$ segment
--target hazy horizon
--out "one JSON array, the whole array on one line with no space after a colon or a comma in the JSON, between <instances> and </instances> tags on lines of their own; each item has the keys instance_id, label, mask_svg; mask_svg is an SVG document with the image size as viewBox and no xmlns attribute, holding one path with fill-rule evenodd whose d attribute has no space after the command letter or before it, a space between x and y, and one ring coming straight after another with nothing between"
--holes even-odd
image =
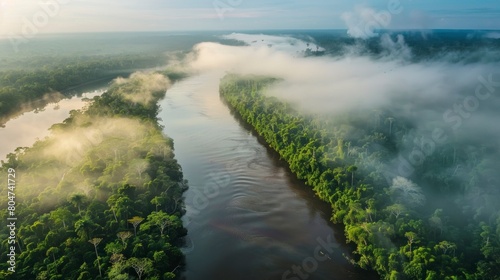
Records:
<instances>
[{"instance_id":1,"label":"hazy horizon","mask_svg":"<svg viewBox=\"0 0 500 280\"><path fill-rule=\"evenodd\" d=\"M177 2L169 1L150 1L146 3L138 3L129 0L100 2L95 1L57 0L47 0L36 2L20 2L12 0L0 0L0 36L20 36L29 37L39 34L49 34L91 32L139 32L188 31L205 30L210 31L245 30L350 29L354 26L369 27L398 30L468 29L495 30L500 26L500 7L496 1L488 0L476 1L472 3L463 1L459 2L448 0L437 2L431 2L396 0L356 1L347 3L343 1L314 2L297 0L284 2L280 1L232 1L226 0Z\"/></svg>"},{"instance_id":2,"label":"hazy horizon","mask_svg":"<svg viewBox=\"0 0 500 280\"><path fill-rule=\"evenodd\" d=\"M500 10L495 0L477 2L390 0L362 4L343 1L257 1L223 0L181 2L152 0L146 2L53 0L24 1L0 0L0 77L0 116L5 118L2 141L22 145L19 149L5 145L8 162L0 162L8 173L21 174L16 192L20 193L19 247L17 279L54 278L90 279L99 273L101 279L129 278L140 261L148 278L219 279L297 279L296 264L317 279L376 279L363 276L376 273L383 279L497 279L500 262L500 172L500 131L494 120L500 118L498 91L500 84ZM51 100L88 92L87 87L102 89L92 103L78 102L82 111L66 110ZM16 248L9 247L11 254L2 255L3 268L14 271ZM338 242L321 249L318 238L326 235ZM71 117L58 125L52 116L63 113ZM47 138L35 131L29 127L52 131ZM15 235L13 228L5 226L0 235ZM12 208L13 194L0 201Z\"/></svg>"}]
</instances>

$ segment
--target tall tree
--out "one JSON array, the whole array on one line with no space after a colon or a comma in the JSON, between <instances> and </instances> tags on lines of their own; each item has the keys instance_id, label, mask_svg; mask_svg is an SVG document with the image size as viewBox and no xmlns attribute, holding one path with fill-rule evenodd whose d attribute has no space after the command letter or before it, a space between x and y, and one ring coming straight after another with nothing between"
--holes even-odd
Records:
<instances>
[{"instance_id":1,"label":"tall tree","mask_svg":"<svg viewBox=\"0 0 500 280\"><path fill-rule=\"evenodd\" d=\"M357 170L358 169L357 166L353 165L352 165L347 168L347 172L350 172L351 174L351 186L355 185L353 184L354 180L354 174Z\"/></svg>"},{"instance_id":2,"label":"tall tree","mask_svg":"<svg viewBox=\"0 0 500 280\"><path fill-rule=\"evenodd\" d=\"M153 225L158 227L162 236L163 236L165 228L168 226L173 224L171 217L175 217L176 216L171 216L166 213L162 211L158 212L152 212L147 218L147 222L142 226L145 227L149 227Z\"/></svg>"},{"instance_id":3,"label":"tall tree","mask_svg":"<svg viewBox=\"0 0 500 280\"><path fill-rule=\"evenodd\" d=\"M145 219L138 216L134 216L133 218L126 220L133 225L134 229L134 235L138 234L136 232L138 225Z\"/></svg>"},{"instance_id":4,"label":"tall tree","mask_svg":"<svg viewBox=\"0 0 500 280\"><path fill-rule=\"evenodd\" d=\"M53 223L57 225L61 223L66 230L67 226L67 223L71 221L73 215L72 214L68 209L64 208L58 208L50 212L50 218L55 222Z\"/></svg>"},{"instance_id":5,"label":"tall tree","mask_svg":"<svg viewBox=\"0 0 500 280\"><path fill-rule=\"evenodd\" d=\"M143 258L139 259L140 258L133 258L129 259L127 263L135 270L139 278L139 280L142 279L143 274L150 273L153 269L153 261L147 258Z\"/></svg>"},{"instance_id":6,"label":"tall tree","mask_svg":"<svg viewBox=\"0 0 500 280\"><path fill-rule=\"evenodd\" d=\"M70 201L74 206L78 208L78 213L82 212L81 211L81 206L83 203L86 197L85 195L81 194L75 194L70 197Z\"/></svg>"},{"instance_id":7,"label":"tall tree","mask_svg":"<svg viewBox=\"0 0 500 280\"><path fill-rule=\"evenodd\" d=\"M101 266L100 267L100 262L98 254L97 247L102 240L102 238L93 238L87 242L92 243L90 244L94 245L96 255L97 263L98 261L98 266L100 277L102 277Z\"/></svg>"},{"instance_id":8,"label":"tall tree","mask_svg":"<svg viewBox=\"0 0 500 280\"><path fill-rule=\"evenodd\" d=\"M407 238L410 251L410 258L412 258L412 245L417 242L417 234L413 232L406 232L405 235L406 239Z\"/></svg>"},{"instance_id":9,"label":"tall tree","mask_svg":"<svg viewBox=\"0 0 500 280\"><path fill-rule=\"evenodd\" d=\"M132 233L128 231L122 231L117 234L117 236L122 242L125 248L127 245L126 240L132 236Z\"/></svg>"},{"instance_id":10,"label":"tall tree","mask_svg":"<svg viewBox=\"0 0 500 280\"><path fill-rule=\"evenodd\" d=\"M54 263L56 261L55 256L55 255L59 253L59 248L55 247L51 247L47 250L46 255L48 256L52 256L53 260Z\"/></svg>"},{"instance_id":11,"label":"tall tree","mask_svg":"<svg viewBox=\"0 0 500 280\"><path fill-rule=\"evenodd\" d=\"M388 117L386 120L387 123L388 121L389 125L389 135L392 135L392 127L393 123L395 120L396 119L392 117Z\"/></svg>"},{"instance_id":12,"label":"tall tree","mask_svg":"<svg viewBox=\"0 0 500 280\"><path fill-rule=\"evenodd\" d=\"M406 207L402 204L395 204L388 206L386 209L390 214L395 216L396 219L398 219L400 215L401 215L406 212Z\"/></svg>"}]
</instances>

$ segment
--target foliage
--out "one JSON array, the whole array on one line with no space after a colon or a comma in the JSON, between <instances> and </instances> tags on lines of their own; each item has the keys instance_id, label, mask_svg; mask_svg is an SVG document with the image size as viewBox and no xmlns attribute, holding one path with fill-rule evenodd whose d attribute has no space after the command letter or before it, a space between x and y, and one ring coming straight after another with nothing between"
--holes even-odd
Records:
<instances>
[{"instance_id":1,"label":"foliage","mask_svg":"<svg viewBox=\"0 0 500 280\"><path fill-rule=\"evenodd\" d=\"M114 84L102 97L96 97L85 109L71 112L71 116L62 123L53 126L51 136L37 142L30 148L17 149L1 167L1 174L6 174L8 168L15 168L18 177L16 190L17 240L16 272L7 279L44 279L49 276L53 279L67 279L134 279L135 277L157 279L168 273L175 276L173 271L184 262L179 247L186 232L180 221L183 211L182 193L187 189L181 169L174 157L172 139L165 137L157 121L158 106L157 101L162 98L167 88L150 88L142 84L145 77L160 79L159 74L138 74ZM126 98L126 94L149 94L148 102L134 102L134 98ZM0 270L7 271L6 254L0 256ZM1 251L7 251L7 239L2 238ZM1 228L0 235L5 237L8 228ZM6 213L2 212L1 218L6 220ZM5 198L0 201L2 205L7 203Z\"/></svg>"},{"instance_id":2,"label":"foliage","mask_svg":"<svg viewBox=\"0 0 500 280\"><path fill-rule=\"evenodd\" d=\"M500 212L496 202L486 200L475 212L470 210L475 203L470 201L471 194L486 194L488 189L481 185L477 178L480 166L479 161L488 150L468 148L457 157L457 149L449 146L436 147L436 151L427 157L422 165L417 167L411 177L392 176L387 167L394 166L392 160L400 154L411 135L412 123L402 114L397 115L389 111L377 112L358 112L326 117L300 113L290 104L264 94L265 88L278 80L268 77L227 74L221 81L220 96L231 109L233 113L253 127L260 137L288 163L291 171L313 189L319 198L330 203L332 210L332 221L344 224L347 241L355 244L357 257L353 261L362 268L375 270L383 279L500 279ZM475 179L459 181L449 177L449 170L456 170L460 166L474 166L474 161L477 166L463 171L462 177ZM441 192L445 194L437 201L432 197ZM458 219L452 218L457 211L462 211ZM449 188L450 184L456 184L454 191ZM385 125L381 124L384 119L390 121Z\"/></svg>"},{"instance_id":3,"label":"foliage","mask_svg":"<svg viewBox=\"0 0 500 280\"><path fill-rule=\"evenodd\" d=\"M108 81L120 75L127 75L138 69L149 67L157 64L157 57L144 55L116 55L118 56L100 57L84 57L70 60L62 58L54 58L51 62L33 69L7 69L0 72L0 123L4 122L14 115L28 110L32 110L36 108L42 108L48 103L57 101L61 98L68 97L74 93L71 89L85 84L98 81Z\"/></svg>"}]
</instances>

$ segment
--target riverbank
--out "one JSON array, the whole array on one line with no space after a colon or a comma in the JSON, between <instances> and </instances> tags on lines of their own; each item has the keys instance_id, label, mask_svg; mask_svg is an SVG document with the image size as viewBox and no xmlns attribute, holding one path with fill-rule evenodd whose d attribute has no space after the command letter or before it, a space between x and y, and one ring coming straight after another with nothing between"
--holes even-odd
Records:
<instances>
[{"instance_id":1,"label":"riverbank","mask_svg":"<svg viewBox=\"0 0 500 280\"><path fill-rule=\"evenodd\" d=\"M36 109L22 114L9 120L3 127L0 127L0 133L3 137L0 141L0 160L4 160L7 154L13 152L18 147L27 147L31 146L39 139L43 139L50 134L49 128L56 123L60 123L70 116L70 111L82 109L86 105L88 100L103 93L109 85L105 84L102 88L98 87L83 88L81 89L90 91L77 91L74 97L63 99L55 103L50 103L41 109Z\"/></svg>"},{"instance_id":2,"label":"riverbank","mask_svg":"<svg viewBox=\"0 0 500 280\"><path fill-rule=\"evenodd\" d=\"M165 99L160 102L164 131L175 140L176 157L183 168L184 177L189 181L189 189L185 192L186 213L182 219L188 231L188 246L182 249L186 255L186 267L181 277L191 280L218 279L281 279L294 266L301 266L304 260L314 256L314 250L319 245L318 240L331 241L334 249L325 261L319 261L315 271L308 273L311 279L329 280L358 279L377 279L373 274L354 267L342 254L348 255L351 250L344 242L343 232L329 221L331 210L290 173L286 165L245 126L232 116L229 110L218 97L220 73L205 73L198 76L192 76L174 85L167 93Z\"/></svg>"},{"instance_id":3,"label":"riverbank","mask_svg":"<svg viewBox=\"0 0 500 280\"><path fill-rule=\"evenodd\" d=\"M390 179L386 168L391 164L390 159L398 155L399 144L407 137L404 122L400 116L398 126L391 125L388 131L378 126L373 126L372 116L358 112L330 117L299 113L292 105L265 94L265 89L277 80L262 76L242 76L229 74L221 80L220 95L237 115L254 128L267 144L279 153L280 158L286 162L294 174L312 188L317 196L332 206L331 220L345 225L346 240L355 245L355 257L349 260L363 269L374 269L383 279L450 279L465 276L469 279L485 279L482 275L493 275L495 270L484 270L488 265L494 267L494 262L481 259L481 254L488 259L480 240L489 234L489 227L483 222L470 223L466 226L477 229L457 234L456 223L448 219L444 212L450 210L440 203L434 211L431 202L427 203L425 191L412 179L438 176L429 171L416 170L411 179L398 176ZM426 162L426 166L439 166L444 162L440 159ZM446 158L447 147L440 148L436 153ZM475 245L465 245L468 240L479 240ZM435 182L425 187L438 187L442 185Z\"/></svg>"},{"instance_id":4,"label":"riverbank","mask_svg":"<svg viewBox=\"0 0 500 280\"><path fill-rule=\"evenodd\" d=\"M181 169L174 156L172 139L164 136L158 121L158 102L164 95L169 85L168 79L159 74L136 73L129 78L113 83L104 95L95 97L86 110L74 110L66 120L52 126L50 136L28 148L17 149L0 170L5 176L15 170L15 186L12 191L16 218L16 246L10 247L14 253L15 273L7 268L7 255L1 256L0 278L17 279L53 278L88 279L93 278L108 279L127 278L135 273L133 267L141 266L145 269L140 274L163 279L175 279L178 267L183 265L183 256L179 248L186 233L180 218L184 212L182 194L187 188ZM0 203L7 206L7 198L1 198ZM1 213L1 218L7 220L6 213ZM2 251L9 251L3 242ZM1 229L1 235L6 234L7 229Z\"/></svg>"}]
</instances>

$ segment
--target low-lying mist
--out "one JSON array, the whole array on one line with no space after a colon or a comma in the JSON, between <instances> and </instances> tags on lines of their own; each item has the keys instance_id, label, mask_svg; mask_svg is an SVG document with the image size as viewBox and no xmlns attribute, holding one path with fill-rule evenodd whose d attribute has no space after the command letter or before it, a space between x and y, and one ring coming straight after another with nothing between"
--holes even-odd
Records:
<instances>
[{"instance_id":1,"label":"low-lying mist","mask_svg":"<svg viewBox=\"0 0 500 280\"><path fill-rule=\"evenodd\" d=\"M81 194L105 201L111 190L125 184L141 187L150 180L147 171L149 167L147 157L157 156L166 159L170 158L172 152L166 140L154 123L136 118L111 113L105 109L92 107L92 114L86 113L87 108L77 111L71 111L71 116L62 123L53 125L49 136L36 142L33 147L18 149L15 154L10 154L11 164L13 155L19 160L16 170L20 175L17 181L17 192L22 200L33 202L41 209L49 209L66 201L72 194ZM122 99L146 106L151 102L156 103L155 95L166 90L169 84L168 79L160 74L138 72L127 78L117 78L110 88L114 99Z\"/></svg>"},{"instance_id":2,"label":"low-lying mist","mask_svg":"<svg viewBox=\"0 0 500 280\"><path fill-rule=\"evenodd\" d=\"M495 212L499 209L492 209L492 197L499 198L498 187L500 176L493 171L500 168L499 158L500 130L496 121L500 118L498 93L500 89L500 64L498 60L478 59L470 60L468 56L478 54L468 52L438 53L432 54L429 59L413 60L413 53L419 51L418 45L408 45L403 35L383 35L376 39L381 55L364 55L358 50L366 41L360 40L354 45L345 46L342 56L304 56L304 47L316 49L313 42L297 44L296 39L268 36L233 34L231 38L244 41L247 46L230 46L213 43L202 43L195 46L192 58L187 62L193 71L263 75L281 78L280 82L267 89L266 93L293 104L303 113L334 119L340 117L359 118L365 127L374 127L401 141L396 143L397 153L392 153L393 160L384 167L372 166L373 170L382 172L389 186L394 178L406 177L426 185L422 186L428 194L437 195L446 188L446 201L454 201L454 193L466 199L470 204L460 206L479 213L489 206L488 213ZM451 153L454 162L436 171L438 177L449 185L445 188L433 186L429 178L415 178L414 170L423 170L430 161L439 161L445 153ZM347 138L351 135L359 135L364 128L344 126ZM484 58L494 56L499 52L482 48ZM430 201L440 201L439 195Z\"/></svg>"},{"instance_id":3,"label":"low-lying mist","mask_svg":"<svg viewBox=\"0 0 500 280\"><path fill-rule=\"evenodd\" d=\"M139 103L147 106L151 101L155 100L155 94L159 93L163 94L166 88L170 87L170 81L165 76L158 73L153 73L137 72L132 74L129 78L124 78L120 77L114 80L114 86L118 89L114 92L124 97L125 99L135 103Z\"/></svg>"}]
</instances>

